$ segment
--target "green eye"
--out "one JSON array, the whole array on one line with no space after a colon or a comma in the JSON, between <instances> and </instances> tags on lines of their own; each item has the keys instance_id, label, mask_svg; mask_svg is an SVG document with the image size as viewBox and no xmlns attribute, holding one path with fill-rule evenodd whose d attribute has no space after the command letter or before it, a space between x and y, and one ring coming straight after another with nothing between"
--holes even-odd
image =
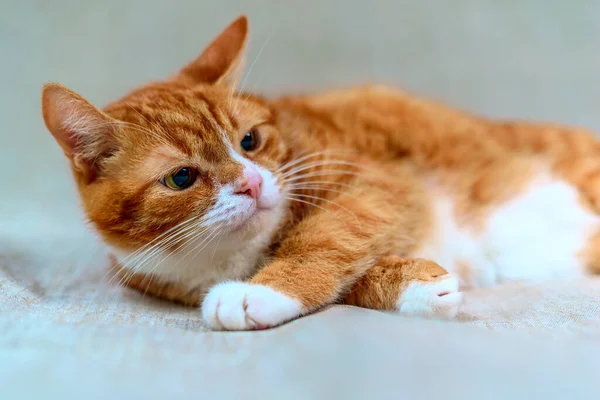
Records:
<instances>
[{"instance_id":1,"label":"green eye","mask_svg":"<svg viewBox=\"0 0 600 400\"><path fill-rule=\"evenodd\" d=\"M182 190L187 188L192 185L195 181L197 176L197 171L193 169L189 168L182 168L173 174L169 176L162 179L161 183L167 187L173 190Z\"/></svg>"},{"instance_id":2,"label":"green eye","mask_svg":"<svg viewBox=\"0 0 600 400\"><path fill-rule=\"evenodd\" d=\"M242 149L247 152L255 150L258 146L259 142L258 132L254 129L245 134L243 138L240 143Z\"/></svg>"}]
</instances>

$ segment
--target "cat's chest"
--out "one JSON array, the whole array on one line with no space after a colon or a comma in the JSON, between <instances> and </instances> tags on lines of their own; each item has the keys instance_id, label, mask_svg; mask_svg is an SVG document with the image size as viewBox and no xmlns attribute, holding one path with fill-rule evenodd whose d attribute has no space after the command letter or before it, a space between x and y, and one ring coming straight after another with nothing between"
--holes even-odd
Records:
<instances>
[{"instance_id":1,"label":"cat's chest","mask_svg":"<svg viewBox=\"0 0 600 400\"><path fill-rule=\"evenodd\" d=\"M432 202L433 216L433 230L413 256L431 259L458 276L465 287L489 286L495 283L514 280L537 281L558 278L578 277L584 274L586 261L583 254L591 236L599 226L599 218L584 208L579 199L577 190L565 182L544 177L531 183L526 190L490 212L486 217L483 230L477 231L459 225L455 218L454 205L450 197L438 197Z\"/></svg>"}]
</instances>

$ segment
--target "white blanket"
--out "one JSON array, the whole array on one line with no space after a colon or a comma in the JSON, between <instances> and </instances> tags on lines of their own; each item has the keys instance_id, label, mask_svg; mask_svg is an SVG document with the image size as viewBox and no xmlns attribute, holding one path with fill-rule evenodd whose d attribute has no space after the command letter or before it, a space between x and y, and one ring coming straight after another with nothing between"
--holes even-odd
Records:
<instances>
[{"instance_id":1,"label":"white blanket","mask_svg":"<svg viewBox=\"0 0 600 400\"><path fill-rule=\"evenodd\" d=\"M0 258L0 399L71 398L277 398L493 398L535 397L544 398L600 398L600 278L540 284L511 284L468 292L457 321L427 321L349 307L334 307L270 331L245 333L206 333L197 310L161 302L110 285L103 251L86 232L56 225L53 234L45 233L34 239L19 237L18 230L4 232L0 239L3 246Z\"/></svg>"}]
</instances>

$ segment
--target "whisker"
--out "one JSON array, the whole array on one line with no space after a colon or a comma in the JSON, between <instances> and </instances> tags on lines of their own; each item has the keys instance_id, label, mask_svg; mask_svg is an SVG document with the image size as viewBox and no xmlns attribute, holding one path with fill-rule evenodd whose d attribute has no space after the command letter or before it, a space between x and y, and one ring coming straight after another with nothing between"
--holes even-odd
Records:
<instances>
[{"instance_id":1,"label":"whisker","mask_svg":"<svg viewBox=\"0 0 600 400\"><path fill-rule=\"evenodd\" d=\"M148 250L150 246L151 247L165 239L167 236L176 234L175 230L176 231L180 230L185 228L187 224L192 222L200 217L194 216L185 220L171 228L161 234L123 259L120 263L126 263L141 253Z\"/></svg>"},{"instance_id":2,"label":"whisker","mask_svg":"<svg viewBox=\"0 0 600 400\"><path fill-rule=\"evenodd\" d=\"M294 201L295 201L313 206L318 208L326 212L331 213L333 212L319 205L309 201L300 199L293 197L293 195L289 195L285 197L289 200Z\"/></svg>"},{"instance_id":3,"label":"whisker","mask_svg":"<svg viewBox=\"0 0 600 400\"><path fill-rule=\"evenodd\" d=\"M154 273L173 253L173 251L156 262L149 272L146 273L139 286L143 286L146 280L149 279L148 285L144 292L144 296L145 296L154 278ZM178 243L180 243L190 237L196 237L201 235L206 229L199 232L200 233L194 231L186 233L183 237L179 238L175 241L161 248L159 253L155 255L148 257L150 258L154 258L158 257ZM199 223L194 224L194 228L202 225L201 221L197 222Z\"/></svg>"},{"instance_id":4,"label":"whisker","mask_svg":"<svg viewBox=\"0 0 600 400\"><path fill-rule=\"evenodd\" d=\"M191 246L194 245L196 239L200 237L206 233L210 228L210 226L204 226L202 230L195 231L187 235L188 236L184 239L188 242L180 248L176 252L181 252ZM172 256L175 252L170 252L172 253L168 254L162 259L158 262L161 264L165 262ZM178 263L182 261L180 260L179 259Z\"/></svg>"},{"instance_id":5,"label":"whisker","mask_svg":"<svg viewBox=\"0 0 600 400\"><path fill-rule=\"evenodd\" d=\"M141 265L140 261L146 258L150 257L158 250L167 245L178 238L182 234L186 232L190 229L192 225L183 226L175 232L155 243L151 246L144 249L133 257L122 261L123 268L128 268L132 266Z\"/></svg>"},{"instance_id":6,"label":"whisker","mask_svg":"<svg viewBox=\"0 0 600 400\"><path fill-rule=\"evenodd\" d=\"M157 266L154 267L142 280L140 284L141 288L145 284L145 280L149 278L148 283L142 295L142 297L145 297L146 296L149 289L152 284L154 277L154 272L157 267L158 267L158 263Z\"/></svg>"},{"instance_id":7,"label":"whisker","mask_svg":"<svg viewBox=\"0 0 600 400\"><path fill-rule=\"evenodd\" d=\"M114 266L104 275L103 280L106 278L107 274L114 271L115 269L120 270L128 270L132 264L136 264L144 257L148 257L154 250L163 246L175 238L189 228L189 224L199 217L194 216L169 229L161 234L120 261ZM112 282L117 275L116 273L108 282L109 286ZM134 267L133 272L135 273L138 269Z\"/></svg>"},{"instance_id":8,"label":"whisker","mask_svg":"<svg viewBox=\"0 0 600 400\"><path fill-rule=\"evenodd\" d=\"M306 190L323 191L341 194L342 195L347 195L354 198L358 198L356 196L352 194L347 191L338 190L325 187L321 186L294 186L290 192L294 194L298 192L296 192L292 191L296 189L301 190Z\"/></svg>"},{"instance_id":9,"label":"whisker","mask_svg":"<svg viewBox=\"0 0 600 400\"><path fill-rule=\"evenodd\" d=\"M359 220L354 213L349 210L346 208L335 202L318 196L307 195L305 194L294 193L292 194L288 194L288 198L290 196L298 196L304 198L308 198L313 199L318 201L322 201L326 203L331 204L343 210L344 210L354 218L359 225L361 225L360 221Z\"/></svg>"},{"instance_id":10,"label":"whisker","mask_svg":"<svg viewBox=\"0 0 600 400\"><path fill-rule=\"evenodd\" d=\"M250 66L248 71L246 74L238 91L240 93L242 93L247 79L250 75L254 66L262 53L264 49L270 40L272 36L272 32L266 39L254 60ZM236 102L235 106L234 104L235 109L233 112L234 115L237 115L238 111L238 107L237 107L239 102ZM243 100L247 100L248 97L247 97Z\"/></svg>"},{"instance_id":11,"label":"whisker","mask_svg":"<svg viewBox=\"0 0 600 400\"><path fill-rule=\"evenodd\" d=\"M322 170L318 171L309 172L304 174L294 176L290 178L287 178L282 182L288 184L286 183L294 182L300 180L314 177L318 177L334 175L360 176L360 174L354 171L342 170Z\"/></svg>"},{"instance_id":12,"label":"whisker","mask_svg":"<svg viewBox=\"0 0 600 400\"><path fill-rule=\"evenodd\" d=\"M224 223L221 223L211 231L211 233L205 237L202 241L184 255L179 261L180 263L192 253L195 252L199 253L203 251L206 246L216 237L218 236L218 231ZM203 247L199 250L197 249L202 246Z\"/></svg>"},{"instance_id":13,"label":"whisker","mask_svg":"<svg viewBox=\"0 0 600 400\"><path fill-rule=\"evenodd\" d=\"M348 166L356 168L361 169L361 166L355 163L345 161L341 160L327 160L323 161L316 161L303 164L281 175L281 178L286 178L308 169L331 165L338 166Z\"/></svg>"},{"instance_id":14,"label":"whisker","mask_svg":"<svg viewBox=\"0 0 600 400\"><path fill-rule=\"evenodd\" d=\"M219 233L219 229L224 225L222 224L218 226L212 231L216 234L209 240L204 245L201 249L196 252L199 253L200 253L206 249L211 242L215 240L214 239L218 237L222 237Z\"/></svg>"},{"instance_id":15,"label":"whisker","mask_svg":"<svg viewBox=\"0 0 600 400\"><path fill-rule=\"evenodd\" d=\"M339 221L339 215L337 215L331 210L325 208L313 202L293 197L288 195L286 198L291 201L293 201L309 205L319 209L327 213L329 213L335 216ZM347 221L341 220L344 225L348 226L346 222Z\"/></svg>"},{"instance_id":16,"label":"whisker","mask_svg":"<svg viewBox=\"0 0 600 400\"><path fill-rule=\"evenodd\" d=\"M350 153L355 151L349 150L340 149L338 150L333 149L311 153L292 160L289 162L279 167L274 173L279 173L283 172L291 167L311 158L324 155L344 153Z\"/></svg>"},{"instance_id":17,"label":"whisker","mask_svg":"<svg viewBox=\"0 0 600 400\"><path fill-rule=\"evenodd\" d=\"M349 188L352 189L356 187L356 185L345 184L345 183L333 181L309 181L305 182L293 183L289 185L286 185L286 187L291 188L300 187L306 185L316 185L320 184L331 185Z\"/></svg>"},{"instance_id":18,"label":"whisker","mask_svg":"<svg viewBox=\"0 0 600 400\"><path fill-rule=\"evenodd\" d=\"M242 79L242 75L238 73L244 66L245 62L245 57L241 57L241 59L237 64L234 71L233 72L233 76L236 77L234 81L230 83L231 89L229 92L227 104L227 110L232 110L231 105L235 92L240 80Z\"/></svg>"},{"instance_id":19,"label":"whisker","mask_svg":"<svg viewBox=\"0 0 600 400\"><path fill-rule=\"evenodd\" d=\"M180 236L173 238L165 243L160 247L154 250L152 254L148 254L145 260L135 266L135 271L140 271L145 264L162 255L165 256L156 263L158 265L163 263L174 253L172 252L165 255L164 252L172 248L176 245L185 241L192 237L200 236L204 231L203 229L199 232L195 229L202 226L201 220L199 222L192 225L187 228L185 233L180 233Z\"/></svg>"},{"instance_id":20,"label":"whisker","mask_svg":"<svg viewBox=\"0 0 600 400\"><path fill-rule=\"evenodd\" d=\"M346 191L320 186L306 185L307 186L303 185L299 186L293 186L289 192L291 194L307 194L306 192L310 193L319 192L328 192L337 194L341 196L347 196L356 200L360 200L357 194L352 193L346 190ZM355 188L347 185L346 186L350 188Z\"/></svg>"},{"instance_id":21,"label":"whisker","mask_svg":"<svg viewBox=\"0 0 600 400\"><path fill-rule=\"evenodd\" d=\"M216 242L214 250L212 255L211 258L210 263L212 267L213 265L215 256L218 249L218 247L223 236L224 235L219 235L218 238L217 242Z\"/></svg>"}]
</instances>

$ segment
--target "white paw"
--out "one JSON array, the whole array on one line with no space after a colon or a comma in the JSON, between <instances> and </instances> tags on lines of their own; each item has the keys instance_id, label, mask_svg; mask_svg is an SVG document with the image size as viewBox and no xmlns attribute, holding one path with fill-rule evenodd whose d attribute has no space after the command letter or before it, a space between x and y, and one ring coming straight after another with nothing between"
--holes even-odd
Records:
<instances>
[{"instance_id":1,"label":"white paw","mask_svg":"<svg viewBox=\"0 0 600 400\"><path fill-rule=\"evenodd\" d=\"M459 286L457 278L446 275L435 280L431 281L412 282L408 286L401 294L396 304L396 310L405 315L445 318L451 319L455 317L462 302L463 294L458 291Z\"/></svg>"},{"instance_id":2,"label":"white paw","mask_svg":"<svg viewBox=\"0 0 600 400\"><path fill-rule=\"evenodd\" d=\"M211 289L202 304L202 316L208 327L214 330L247 330L264 329L275 326L302 315L302 305L297 301L266 286L239 282L226 282L215 286Z\"/></svg>"}]
</instances>

